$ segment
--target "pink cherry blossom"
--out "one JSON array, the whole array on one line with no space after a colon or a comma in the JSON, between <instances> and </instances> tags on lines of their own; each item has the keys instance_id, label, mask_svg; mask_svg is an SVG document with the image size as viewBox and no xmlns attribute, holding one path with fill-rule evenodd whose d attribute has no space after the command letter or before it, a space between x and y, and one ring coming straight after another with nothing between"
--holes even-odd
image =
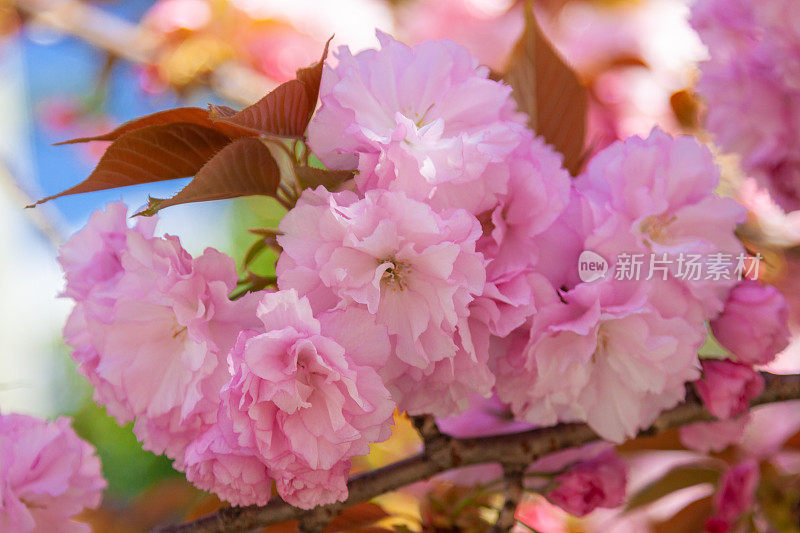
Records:
<instances>
[{"instance_id":1,"label":"pink cherry blossom","mask_svg":"<svg viewBox=\"0 0 800 533\"><path fill-rule=\"evenodd\" d=\"M586 240L585 249L595 251L605 258L615 273L623 254L641 254L643 265L637 278L649 287L651 303L666 316L687 316L692 312L699 321L714 317L721 311L728 293L735 284L737 259L745 251L733 232L744 217L744 208L732 199L718 197L714 191L720 179L719 171L709 150L692 137L682 136L674 138L655 128L648 138L633 137L613 144L595 156L575 183L576 188L590 201L594 215L594 231ZM693 275L679 258L686 260L693 255L698 256L702 271L699 276ZM667 278L658 270L649 271L651 257L666 260ZM719 275L709 275L716 256L723 273Z\"/></svg>"},{"instance_id":2,"label":"pink cherry blossom","mask_svg":"<svg viewBox=\"0 0 800 533\"><path fill-rule=\"evenodd\" d=\"M93 386L93 400L106 408L107 412L121 424L132 421L135 416L126 399L126 392L98 374L97 370L100 360L100 355L94 345L87 318L87 310L95 300L90 299L76 304L66 321L62 332L66 344L74 349L70 355L77 365L78 372ZM108 311L107 305L103 310ZM93 312L90 316L97 316Z\"/></svg>"},{"instance_id":3,"label":"pink cherry blossom","mask_svg":"<svg viewBox=\"0 0 800 533\"><path fill-rule=\"evenodd\" d=\"M778 454L791 438L800 431L800 401L790 401L788 402L779 402L761 406L751 411L751 421L747 426L741 446L742 450L746 455L760 460L769 458Z\"/></svg>"},{"instance_id":4,"label":"pink cherry blossom","mask_svg":"<svg viewBox=\"0 0 800 533\"><path fill-rule=\"evenodd\" d=\"M547 230L534 237L533 242L535 249L540 251L541 258L537 261L535 271L545 277L553 287L569 289L581 282L578 270L579 258L582 252L587 249L586 244L587 237L595 230L595 216L592 210L593 206L584 196L576 191L574 187L570 187L568 202L561 213Z\"/></svg>"},{"instance_id":5,"label":"pink cherry blossom","mask_svg":"<svg viewBox=\"0 0 800 533\"><path fill-rule=\"evenodd\" d=\"M398 405L410 415L429 413L435 416L450 416L458 413L469 407L469 398L476 393L484 397L489 395L495 380L488 363L488 336L482 333L474 333L471 325L461 325L450 342L457 346L457 351L451 356L431 362L425 370L394 357L390 358L385 368L379 370L394 398L399 399Z\"/></svg>"},{"instance_id":6,"label":"pink cherry blossom","mask_svg":"<svg viewBox=\"0 0 800 533\"><path fill-rule=\"evenodd\" d=\"M182 273L174 256L162 263L132 265L119 287L123 296L114 304L114 322L99 322L90 325L99 344L100 361L97 372L127 392L127 401L137 415L134 430L148 448L156 452L165 450L168 456L178 458L187 441L214 421L219 399L218 390L229 377L223 361L241 328L255 323L253 296L232 303L227 297L238 279L232 259L212 249L207 249L203 255L184 265ZM135 291L146 287L153 288L137 296ZM146 261L157 258L148 251ZM163 376L162 380L151 379L155 376Z\"/></svg>"},{"instance_id":7,"label":"pink cherry blossom","mask_svg":"<svg viewBox=\"0 0 800 533\"><path fill-rule=\"evenodd\" d=\"M453 417L437 419L437 425L444 433L460 438L468 438L517 432L533 428L530 424L514 420L510 408L496 397L486 398L476 395L471 398L470 407L458 415Z\"/></svg>"},{"instance_id":8,"label":"pink cherry blossom","mask_svg":"<svg viewBox=\"0 0 800 533\"><path fill-rule=\"evenodd\" d=\"M695 380L699 374L697 351L704 338L704 327L677 317L665 318L649 305L641 292L626 295L615 281L581 284L564 294L542 292L537 302L538 311L534 316L527 345L522 351L510 350L494 360L498 397L509 404L517 417L536 425L553 425L560 421L586 421L603 439L620 442L647 427L662 410L672 407L684 398L685 382Z\"/></svg>"},{"instance_id":9,"label":"pink cherry blossom","mask_svg":"<svg viewBox=\"0 0 800 533\"><path fill-rule=\"evenodd\" d=\"M516 329L524 326L536 310L536 290L553 291L547 280L540 272L540 264L548 263L546 270L574 271L570 253L554 253L548 242L540 240L544 234L559 232L555 222L569 204L571 193L569 175L561 164L563 159L539 138L529 132L509 159L510 178L508 193L500 196L498 206L482 214L484 234L477 242L477 249L487 260L485 285L483 291L469 306L469 325L471 338L480 366L470 366L474 369L482 368L488 352ZM554 248L561 250L570 249L565 241Z\"/></svg>"},{"instance_id":10,"label":"pink cherry blossom","mask_svg":"<svg viewBox=\"0 0 800 533\"><path fill-rule=\"evenodd\" d=\"M709 412L720 419L727 419L739 414L748 409L750 400L757 396L764 390L764 380L762 376L746 365L727 360L704 360L702 363L703 377L693 385Z\"/></svg>"},{"instance_id":11,"label":"pink cherry blossom","mask_svg":"<svg viewBox=\"0 0 800 533\"><path fill-rule=\"evenodd\" d=\"M692 23L709 50L710 60L701 64L701 77L696 88L708 106L706 126L714 135L716 141L724 150L740 154L744 170L766 187L783 208L793 210L800 206L800 144L795 133L800 125L800 56L800 33L795 22L800 16L797 3L790 0L765 0L757 3L740 0L700 0L693 6Z\"/></svg>"},{"instance_id":12,"label":"pink cherry blossom","mask_svg":"<svg viewBox=\"0 0 800 533\"><path fill-rule=\"evenodd\" d=\"M359 363L362 359L379 367L388 358L389 342L385 328L372 324L373 332L364 338L374 342L349 350L335 340L336 331L351 325L357 328L367 328L373 318L359 308L330 312L341 315L334 319L335 328L326 327L313 316L309 300L291 289L264 295L257 309L263 332L248 330L242 332L229 356L231 379L221 391L223 419L230 418L236 446L250 451L266 464L270 475L276 479L279 494L291 504L306 508L342 500L346 495L346 481L351 457L368 453L370 443L388 439L394 405L374 368Z\"/></svg>"},{"instance_id":13,"label":"pink cherry blossom","mask_svg":"<svg viewBox=\"0 0 800 533\"><path fill-rule=\"evenodd\" d=\"M694 75L697 61L705 57L705 50L697 35L686 22L688 7L684 0L658 0L632 3L573 2L549 16L546 5L537 11L545 33L581 78L591 80L587 126L586 147L591 153L604 148L613 141L635 135L646 135L656 124L670 132L677 132L681 129L670 103L670 95L685 88L687 81ZM647 68L614 60L614 58L638 58Z\"/></svg>"},{"instance_id":14,"label":"pink cherry blossom","mask_svg":"<svg viewBox=\"0 0 800 533\"><path fill-rule=\"evenodd\" d=\"M599 507L613 508L619 506L624 502L626 487L626 472L625 465L619 457L611 449L595 457L578 463L565 472L556 476L552 483L556 486L545 495L555 505L576 516L583 516Z\"/></svg>"},{"instance_id":15,"label":"pink cherry blossom","mask_svg":"<svg viewBox=\"0 0 800 533\"><path fill-rule=\"evenodd\" d=\"M412 198L431 202L436 207L460 207L479 213L494 206L497 194L505 193L508 176L506 158L520 142L525 117L517 112L509 86L488 79L488 69L480 66L467 50L449 41L429 41L409 47L378 31L381 50L366 50L354 56L345 46L337 52L338 64L334 69L326 66L320 91L321 106L309 127L309 141L314 152L328 168L359 169L355 182L361 192L377 188L403 191Z\"/></svg>"},{"instance_id":16,"label":"pink cherry blossom","mask_svg":"<svg viewBox=\"0 0 800 533\"><path fill-rule=\"evenodd\" d=\"M305 509L309 509L317 506L345 500L348 496L347 481L350 468L350 460L344 460L335 464L329 469L310 468L304 461L296 460L283 465L275 474L277 491L283 499L297 507Z\"/></svg>"},{"instance_id":17,"label":"pink cherry blossom","mask_svg":"<svg viewBox=\"0 0 800 533\"><path fill-rule=\"evenodd\" d=\"M237 439L233 432L230 421L222 417L202 435L190 443L186 451L182 467L185 471L187 479L200 489L213 492L222 499L236 506L249 505L264 505L269 501L272 491L272 483L266 464L253 450L237 445Z\"/></svg>"},{"instance_id":18,"label":"pink cherry blossom","mask_svg":"<svg viewBox=\"0 0 800 533\"><path fill-rule=\"evenodd\" d=\"M726 524L730 525L753 506L755 491L760 477L758 463L754 460L748 459L732 467L723 474L714 498L715 514L711 520L718 520Z\"/></svg>"},{"instance_id":19,"label":"pink cherry blossom","mask_svg":"<svg viewBox=\"0 0 800 533\"><path fill-rule=\"evenodd\" d=\"M527 320L535 310L532 287L536 283L532 278L538 271L538 263L553 261L548 250L542 250L536 238L548 231L570 201L570 176L562 166L562 157L540 139L528 131L519 147L509 158L510 175L508 192L500 197L497 207L482 214L484 233L477 243L477 248L487 260L487 282L482 295L471 305L471 316L485 323L492 335L504 337Z\"/></svg>"},{"instance_id":20,"label":"pink cherry blossom","mask_svg":"<svg viewBox=\"0 0 800 533\"><path fill-rule=\"evenodd\" d=\"M687 448L704 453L723 451L731 445L740 442L750 419L749 412L735 418L711 422L702 422L681 426L679 434L681 443Z\"/></svg>"},{"instance_id":21,"label":"pink cherry blossom","mask_svg":"<svg viewBox=\"0 0 800 533\"><path fill-rule=\"evenodd\" d=\"M375 364L399 406L413 414L425 412L445 416L467 408L470 393L489 394L494 380L486 365L487 351L475 347L467 322L470 302L482 292L485 282L484 258L475 248L481 230L478 220L464 210L449 210L438 213L425 204L411 199L401 192L369 191L362 200L349 191L333 194L320 187L304 192L294 209L285 216L280 225L282 233L278 238L283 250L276 267L280 289L293 288L308 298L316 314L334 308L358 308L373 314L377 323L386 327L392 342L392 354L386 364Z\"/></svg>"},{"instance_id":22,"label":"pink cherry blossom","mask_svg":"<svg viewBox=\"0 0 800 533\"><path fill-rule=\"evenodd\" d=\"M398 12L401 32L412 42L419 42L428 39L449 39L465 46L478 58L482 65L486 65L497 71L502 70L513 47L523 30L524 20L521 6L510 0L493 1L471 0L422 0L400 6Z\"/></svg>"},{"instance_id":23,"label":"pink cherry blossom","mask_svg":"<svg viewBox=\"0 0 800 533\"><path fill-rule=\"evenodd\" d=\"M753 16L753 6L746 0L704 0L692 5L691 22L706 46L714 55L714 62L729 62L749 47L758 36L759 30L752 22Z\"/></svg>"},{"instance_id":24,"label":"pink cherry blossom","mask_svg":"<svg viewBox=\"0 0 800 533\"><path fill-rule=\"evenodd\" d=\"M102 476L101 466L93 447L79 437L70 426L70 420L62 417L54 422L47 422L30 416L17 414L0 415L0 530L12 533L46 533L55 531L69 533L89 533L91 527L71 520L85 509L92 509L99 506L106 483Z\"/></svg>"},{"instance_id":25,"label":"pink cherry blossom","mask_svg":"<svg viewBox=\"0 0 800 533\"><path fill-rule=\"evenodd\" d=\"M232 303L228 298L238 279L232 259L210 248L201 256L193 258L183 249L176 237L155 238L136 230L123 230L125 211L118 205L108 210L121 218L112 237L98 244L92 257L113 257L118 270L89 292L70 291L70 280L86 271L78 261L64 262L70 295L77 301L64 332L66 341L75 348L74 356L81 372L95 387L95 400L104 405L122 424L135 418L134 431L148 449L157 453L163 452L180 463L184 447L215 421L220 389L229 378L224 359L241 328L256 325L255 309L256 299L251 296ZM103 217L93 217L88 226L71 240L62 255L78 256L77 246L105 230Z\"/></svg>"},{"instance_id":26,"label":"pink cherry blossom","mask_svg":"<svg viewBox=\"0 0 800 533\"><path fill-rule=\"evenodd\" d=\"M144 23L150 28L161 33L168 33L183 30L197 31L208 25L212 18L211 6L203 0L160 0L145 14Z\"/></svg>"},{"instance_id":27,"label":"pink cherry blossom","mask_svg":"<svg viewBox=\"0 0 800 533\"><path fill-rule=\"evenodd\" d=\"M134 228L129 228L127 216L128 207L120 201L107 205L105 211L96 211L90 218L84 229L76 233L59 249L58 259L65 273L66 283L64 295L74 300L76 304L65 325L63 333L66 343L74 348L72 357L78 364L79 370L94 387L94 400L107 407L109 413L121 423L132 421L135 416L126 401L124 392L98 375L99 355L93 343L88 323L95 317L107 318L117 298L116 288L125 271L121 257L127 249L129 235L135 234L146 240L153 237L156 219L139 217Z\"/></svg>"},{"instance_id":28,"label":"pink cherry blossom","mask_svg":"<svg viewBox=\"0 0 800 533\"><path fill-rule=\"evenodd\" d=\"M608 442L598 440L581 446L568 448L563 449L546 455L536 460L528 466L527 473L556 474L563 472L580 463L589 462L601 456L615 453L615 446Z\"/></svg>"},{"instance_id":29,"label":"pink cherry blossom","mask_svg":"<svg viewBox=\"0 0 800 533\"><path fill-rule=\"evenodd\" d=\"M730 525L724 520L720 518L713 516L706 520L704 527L704 531L707 533L728 533L730 530Z\"/></svg>"},{"instance_id":30,"label":"pink cherry blossom","mask_svg":"<svg viewBox=\"0 0 800 533\"><path fill-rule=\"evenodd\" d=\"M85 228L71 237L59 250L58 260L65 272L66 284L64 295L75 300L87 300L91 294L94 300L106 301L105 291L114 286L124 270L121 264L121 254L127 248L127 235L134 232L145 238L152 238L157 220L153 217L139 217L134 228L129 228L127 215L128 209L123 202L115 202L107 205L105 210L99 210L92 214Z\"/></svg>"},{"instance_id":31,"label":"pink cherry blossom","mask_svg":"<svg viewBox=\"0 0 800 533\"><path fill-rule=\"evenodd\" d=\"M737 191L737 198L748 210L748 229L756 229L759 236L771 244L783 247L791 247L800 244L800 211L794 211L786 212L777 204L767 190L759 187L758 182L752 178L745 178L739 185ZM751 279L757 276L747 277Z\"/></svg>"},{"instance_id":32,"label":"pink cherry blossom","mask_svg":"<svg viewBox=\"0 0 800 533\"><path fill-rule=\"evenodd\" d=\"M746 279L734 287L727 300L722 314L710 323L715 338L741 362L751 365L762 365L771 362L779 352L789 345L788 315L789 311L786 299L775 287Z\"/></svg>"},{"instance_id":33,"label":"pink cherry blossom","mask_svg":"<svg viewBox=\"0 0 800 533\"><path fill-rule=\"evenodd\" d=\"M522 501L516 510L515 517L525 527L512 529L516 532L530 530L545 533L570 533L572 517L559 507L550 503L546 498L537 494Z\"/></svg>"}]
</instances>

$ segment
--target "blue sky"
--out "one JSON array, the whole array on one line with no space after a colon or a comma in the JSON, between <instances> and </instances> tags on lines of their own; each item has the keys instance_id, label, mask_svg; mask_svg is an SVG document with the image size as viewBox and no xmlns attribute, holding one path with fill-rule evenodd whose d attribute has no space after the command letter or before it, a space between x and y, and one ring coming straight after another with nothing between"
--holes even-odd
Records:
<instances>
[{"instance_id":1,"label":"blue sky","mask_svg":"<svg viewBox=\"0 0 800 533\"><path fill-rule=\"evenodd\" d=\"M103 64L103 56L90 46L74 38L27 29L20 40L23 57L25 81L27 85L29 116L34 118L36 105L53 97L66 96L85 97L95 90L97 76ZM67 146L52 146L53 142L63 140L32 119L30 133L33 189L32 194L53 194L83 180L92 171L92 165L77 149ZM169 94L155 96L147 94L140 88L135 69L125 62L119 62L114 68L110 83L106 110L113 124L166 108L185 105ZM92 211L111 201L123 198L132 206L143 205L148 194L155 196L170 195L189 180L180 180L61 198L53 201L72 230L82 225ZM152 2L139 0L100 4L103 8L132 21L137 21ZM212 94L202 94L188 104L204 106L208 101L220 101Z\"/></svg>"}]
</instances>

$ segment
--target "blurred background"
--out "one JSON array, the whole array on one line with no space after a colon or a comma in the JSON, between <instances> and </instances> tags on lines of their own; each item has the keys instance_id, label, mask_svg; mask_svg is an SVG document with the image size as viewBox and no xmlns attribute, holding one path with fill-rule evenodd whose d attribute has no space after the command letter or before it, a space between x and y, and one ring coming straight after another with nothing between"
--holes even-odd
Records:
<instances>
[{"instance_id":1,"label":"blurred background","mask_svg":"<svg viewBox=\"0 0 800 533\"><path fill-rule=\"evenodd\" d=\"M163 459L142 451L128 428L120 428L90 401L91 389L75 372L59 334L70 304L57 298L63 282L55 259L57 246L83 225L94 210L121 198L133 208L145 205L148 194L161 197L175 193L188 179L61 198L34 209L22 209L33 200L60 191L86 178L102 154L105 143L52 147L57 141L102 133L131 118L170 107L219 103L240 107L253 102L277 84L293 77L296 69L316 61L328 36L335 34L333 47L347 44L355 51L376 45L376 27L410 43L430 38L449 38L466 46L485 64L500 72L524 25L524 2L503 0L0 0L0 295L0 409L48 416L71 415L79 432L98 447L110 487L103 510L91 517L98 531L141 531L160 521L209 510L219 504L188 487ZM671 132L695 131L697 104L691 93L698 63L707 53L688 23L688 6L685 0L543 0L536 3L537 16L549 37L590 88L590 121L586 149L595 152L618 138L647 133L656 123ZM237 201L234 219L232 201L176 206L162 213L160 231L178 235L191 253L213 246L240 259L250 243L243 229L280 217L280 211L267 201L249 199ZM363 468L401 456L417 446L413 430L401 422L396 437L358 466Z\"/></svg>"}]
</instances>

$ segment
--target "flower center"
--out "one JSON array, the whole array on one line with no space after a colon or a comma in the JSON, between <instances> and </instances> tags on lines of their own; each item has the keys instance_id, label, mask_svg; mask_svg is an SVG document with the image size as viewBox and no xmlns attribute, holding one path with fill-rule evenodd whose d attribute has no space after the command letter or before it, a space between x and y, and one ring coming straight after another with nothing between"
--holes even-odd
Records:
<instances>
[{"instance_id":1,"label":"flower center","mask_svg":"<svg viewBox=\"0 0 800 533\"><path fill-rule=\"evenodd\" d=\"M406 277L410 269L406 263L392 259L388 259L386 260L379 260L379 264L389 263L392 265L384 271L381 280L382 285L390 288L395 291L398 290L403 291L407 286Z\"/></svg>"},{"instance_id":2,"label":"flower center","mask_svg":"<svg viewBox=\"0 0 800 533\"><path fill-rule=\"evenodd\" d=\"M602 357L608 350L610 341L609 334L601 324L598 329L597 334L597 344L594 352L591 357L591 364L597 364L598 357Z\"/></svg>"},{"instance_id":3,"label":"flower center","mask_svg":"<svg viewBox=\"0 0 800 533\"><path fill-rule=\"evenodd\" d=\"M676 216L665 212L661 214L647 217L641 222L640 229L643 233L649 236L652 242L662 243L666 236L669 225L676 220Z\"/></svg>"},{"instance_id":4,"label":"flower center","mask_svg":"<svg viewBox=\"0 0 800 533\"><path fill-rule=\"evenodd\" d=\"M410 109L403 111L403 115L412 121L413 121L417 128L421 128L426 124L426 120L428 113L433 107L435 103L431 103L425 111L421 115L418 111Z\"/></svg>"},{"instance_id":5,"label":"flower center","mask_svg":"<svg viewBox=\"0 0 800 533\"><path fill-rule=\"evenodd\" d=\"M495 228L495 225L492 217L494 210L490 209L481 213L476 216L481 226L483 235L491 235Z\"/></svg>"},{"instance_id":6,"label":"flower center","mask_svg":"<svg viewBox=\"0 0 800 533\"><path fill-rule=\"evenodd\" d=\"M313 361L313 355L305 351L305 349L301 349L297 354L296 364L297 370L294 378L296 382L303 386L299 390L302 401L307 402L315 389L318 379L321 375Z\"/></svg>"}]
</instances>

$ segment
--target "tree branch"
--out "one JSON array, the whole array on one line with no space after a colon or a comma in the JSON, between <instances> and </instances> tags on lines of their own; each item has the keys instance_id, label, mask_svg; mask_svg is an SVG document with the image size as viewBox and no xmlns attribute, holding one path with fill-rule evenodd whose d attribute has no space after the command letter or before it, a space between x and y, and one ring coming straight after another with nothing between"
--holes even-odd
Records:
<instances>
[{"instance_id":1,"label":"tree branch","mask_svg":"<svg viewBox=\"0 0 800 533\"><path fill-rule=\"evenodd\" d=\"M514 464L514 465L503 465L505 486L504 491L504 502L499 514L496 522L492 528L490 533L505 533L511 530L515 523L515 516L517 507L524 494L524 488L523 484L525 465Z\"/></svg>"},{"instance_id":2,"label":"tree branch","mask_svg":"<svg viewBox=\"0 0 800 533\"><path fill-rule=\"evenodd\" d=\"M164 37L155 32L129 22L81 0L12 0L12 4L39 23L76 37L117 57L140 64L155 64L158 60L158 52ZM231 60L220 64L211 75L208 83L212 90L228 100L248 105L262 97L264 93L274 88L278 84L240 62Z\"/></svg>"},{"instance_id":3,"label":"tree branch","mask_svg":"<svg viewBox=\"0 0 800 533\"><path fill-rule=\"evenodd\" d=\"M425 480L438 473L460 467L485 463L500 463L506 465L527 465L544 456L560 450L581 446L600 439L586 424L570 423L512 434L466 439L449 438L447 454L437 453L435 459L423 453L352 478L349 483L349 496L346 501L306 511L293 507L277 498L262 507L229 507L193 522L157 529L162 533L233 533L293 520L300 520L308 524L324 524L324 517L333 517L345 508L418 481ZM650 436L672 428L696 422L714 420L694 394L688 394L685 402L661 414L649 429L642 431L638 436ZM765 391L751 402L751 407L769 403L800 399L800 375L776 375L763 373L766 382Z\"/></svg>"}]
</instances>

